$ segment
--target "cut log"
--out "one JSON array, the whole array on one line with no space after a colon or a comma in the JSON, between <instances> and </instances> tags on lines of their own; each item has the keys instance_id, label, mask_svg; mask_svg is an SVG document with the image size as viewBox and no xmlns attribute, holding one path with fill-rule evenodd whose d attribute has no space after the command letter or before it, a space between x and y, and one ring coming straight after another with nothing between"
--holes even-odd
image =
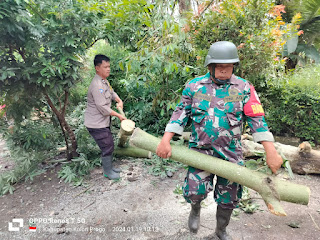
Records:
<instances>
[{"instance_id":1,"label":"cut log","mask_svg":"<svg viewBox=\"0 0 320 240\"><path fill-rule=\"evenodd\" d=\"M299 147L296 147L275 142L275 146L279 154L281 154L285 159L290 161L290 164L293 172L299 174L320 174L320 151L313 150L308 142L304 142L299 145ZM246 140L242 140L242 146L244 157L249 157L262 155L260 154L265 152L262 144L256 143L252 141Z\"/></svg>"},{"instance_id":2,"label":"cut log","mask_svg":"<svg viewBox=\"0 0 320 240\"><path fill-rule=\"evenodd\" d=\"M126 119L126 120L121 121L121 124L119 134L119 141L118 146L121 147L125 147L127 142L128 137L131 135L135 127L135 122L131 121L133 120Z\"/></svg>"},{"instance_id":3,"label":"cut log","mask_svg":"<svg viewBox=\"0 0 320 240\"><path fill-rule=\"evenodd\" d=\"M279 216L285 216L286 214L281 205L279 200L295 203L307 205L309 201L310 194L310 190L308 187L282 180L273 175L268 175L258 172L253 171L245 167L191 150L183 146L172 145L172 154L171 159L178 161L190 166L207 171L235 182L248 187L258 192L264 200L270 212ZM161 140L149 134L138 128L136 128L133 133L130 139L130 144L135 146L155 153L157 146Z\"/></svg>"},{"instance_id":4,"label":"cut log","mask_svg":"<svg viewBox=\"0 0 320 240\"><path fill-rule=\"evenodd\" d=\"M129 146L128 147L122 148L117 148L114 150L114 154L116 155L123 156L135 157L140 158L152 158L152 154L151 152L140 148Z\"/></svg>"}]
</instances>

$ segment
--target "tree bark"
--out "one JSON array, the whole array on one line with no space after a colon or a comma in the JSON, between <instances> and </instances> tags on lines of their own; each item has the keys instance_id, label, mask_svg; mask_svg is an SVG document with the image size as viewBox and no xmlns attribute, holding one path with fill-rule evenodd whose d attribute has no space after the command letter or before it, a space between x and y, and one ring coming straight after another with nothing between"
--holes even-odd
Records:
<instances>
[{"instance_id":1,"label":"tree bark","mask_svg":"<svg viewBox=\"0 0 320 240\"><path fill-rule=\"evenodd\" d=\"M240 184L248 187L258 192L264 200L270 212L279 216L287 216L281 205L279 200L295 203L307 205L309 201L310 191L308 187L279 179L273 175L268 175L258 172L253 171L245 167L226 161L191 150L183 146L172 145L172 154L171 159L178 161L190 166L200 169L202 169ZM130 144L132 145L155 153L157 146L161 140L149 134L138 128L134 130L134 131L130 139Z\"/></svg>"},{"instance_id":2,"label":"tree bark","mask_svg":"<svg viewBox=\"0 0 320 240\"><path fill-rule=\"evenodd\" d=\"M182 16L187 10L188 12L191 8L191 4L190 0L178 0L179 4L179 12Z\"/></svg>"},{"instance_id":3,"label":"tree bark","mask_svg":"<svg viewBox=\"0 0 320 240\"><path fill-rule=\"evenodd\" d=\"M64 96L65 94L64 103L62 107L61 106L61 101L60 104L60 110L57 109L54 105L47 92L44 92L45 97L49 105L53 112L57 117L64 136L67 149L67 159L70 160L75 157L78 157L79 155L77 152L77 143L75 135L65 118L65 113L68 102L68 96L69 94L66 90ZM71 143L71 150L70 148L69 139Z\"/></svg>"},{"instance_id":4,"label":"tree bark","mask_svg":"<svg viewBox=\"0 0 320 240\"><path fill-rule=\"evenodd\" d=\"M282 144L275 141L275 146L278 152L284 159L289 160L293 172L299 174L320 174L320 151L313 150L308 142L303 142L297 147L289 145ZM248 157L257 156L264 152L264 149L262 145L249 140L244 139L242 142L242 146L244 157Z\"/></svg>"}]
</instances>

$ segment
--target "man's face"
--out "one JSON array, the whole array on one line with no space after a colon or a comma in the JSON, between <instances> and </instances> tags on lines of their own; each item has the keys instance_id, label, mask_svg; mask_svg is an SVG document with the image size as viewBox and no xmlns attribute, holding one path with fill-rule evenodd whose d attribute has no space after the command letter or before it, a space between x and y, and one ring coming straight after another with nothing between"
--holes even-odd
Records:
<instances>
[{"instance_id":1,"label":"man's face","mask_svg":"<svg viewBox=\"0 0 320 240\"><path fill-rule=\"evenodd\" d=\"M233 63L225 63L223 64L215 64L215 78L217 78L221 80L226 80L231 78L233 71Z\"/></svg>"},{"instance_id":2,"label":"man's face","mask_svg":"<svg viewBox=\"0 0 320 240\"><path fill-rule=\"evenodd\" d=\"M110 74L110 62L107 62L103 60L101 64L96 66L95 65L96 72L98 75L104 79L106 79Z\"/></svg>"}]
</instances>

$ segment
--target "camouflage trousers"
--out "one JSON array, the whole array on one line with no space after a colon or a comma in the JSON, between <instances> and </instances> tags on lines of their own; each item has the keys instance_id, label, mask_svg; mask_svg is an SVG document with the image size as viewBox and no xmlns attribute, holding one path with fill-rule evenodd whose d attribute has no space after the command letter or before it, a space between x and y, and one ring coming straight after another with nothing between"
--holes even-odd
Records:
<instances>
[{"instance_id":1,"label":"camouflage trousers","mask_svg":"<svg viewBox=\"0 0 320 240\"><path fill-rule=\"evenodd\" d=\"M202 170L189 166L189 168L182 188L183 190L183 195L187 202L194 204L200 202L206 198L208 193L213 190L213 186L214 180L215 175L206 171ZM242 196L242 192L243 188L240 184L233 182L221 177L217 176L215 185L214 190L214 198L217 204L227 209L232 209L236 208Z\"/></svg>"}]
</instances>

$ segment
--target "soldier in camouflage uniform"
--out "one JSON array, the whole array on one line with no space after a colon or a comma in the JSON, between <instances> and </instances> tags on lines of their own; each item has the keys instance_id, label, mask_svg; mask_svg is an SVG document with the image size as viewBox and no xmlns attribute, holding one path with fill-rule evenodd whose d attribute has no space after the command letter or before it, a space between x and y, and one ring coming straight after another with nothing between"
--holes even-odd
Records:
<instances>
[{"instance_id":1,"label":"soldier in camouflage uniform","mask_svg":"<svg viewBox=\"0 0 320 240\"><path fill-rule=\"evenodd\" d=\"M244 165L241 144L242 123L246 120L251 130L254 141L262 143L266 151L267 164L275 174L283 162L273 144L274 140L273 135L268 129L264 116L264 112L257 94L253 86L247 81L233 74L234 66L239 60L236 46L232 42L221 41L211 45L205 64L210 71L205 75L196 78L187 83L183 92L181 100L177 106L166 128L165 133L157 149L158 157L167 158L171 156L171 150L170 141L174 134L181 134L189 119L192 119L192 132L188 147L193 150L241 165ZM200 203L213 188L213 174L190 166L183 187L183 193L187 202L191 203L191 210L188 223L191 232L197 233L200 225ZM217 221L216 234L220 239L233 239L226 233L226 228L229 223L232 210L236 208L242 194L242 186L218 176L214 190L214 198L218 205L216 216Z\"/></svg>"}]
</instances>

